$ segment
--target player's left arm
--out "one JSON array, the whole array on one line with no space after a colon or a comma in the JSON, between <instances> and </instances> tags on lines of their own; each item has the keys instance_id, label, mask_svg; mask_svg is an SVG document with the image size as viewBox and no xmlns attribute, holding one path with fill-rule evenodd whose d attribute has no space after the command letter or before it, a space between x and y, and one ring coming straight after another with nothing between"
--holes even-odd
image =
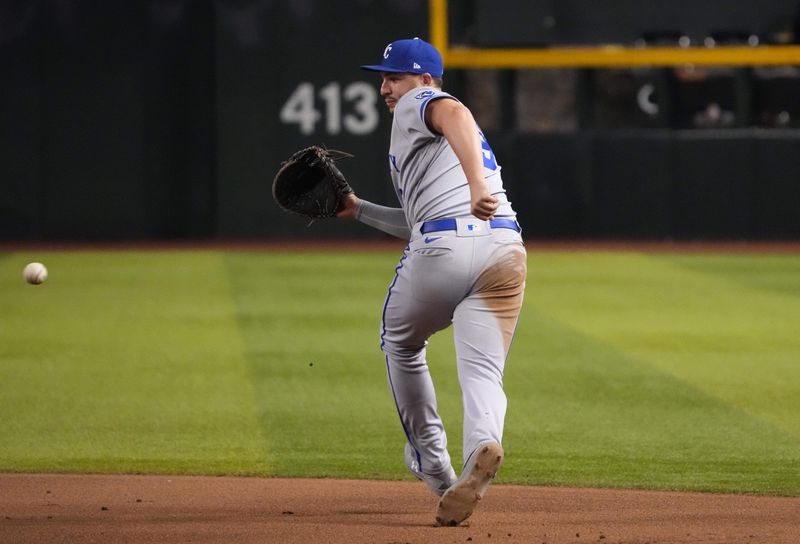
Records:
<instances>
[{"instance_id":1,"label":"player's left arm","mask_svg":"<svg viewBox=\"0 0 800 544\"><path fill-rule=\"evenodd\" d=\"M405 214L402 208L394 208L379 205L357 197L353 193L345 197L342 210L336 214L338 218L347 219L353 219L401 239L408 240L411 235L411 230L408 225Z\"/></svg>"},{"instance_id":2,"label":"player's left arm","mask_svg":"<svg viewBox=\"0 0 800 544\"><path fill-rule=\"evenodd\" d=\"M342 209L336 213L336 217L343 219L355 219L361 200L353 193L345 196L342 202Z\"/></svg>"},{"instance_id":3,"label":"player's left arm","mask_svg":"<svg viewBox=\"0 0 800 544\"><path fill-rule=\"evenodd\" d=\"M485 180L482 148L476 121L468 108L456 100L446 99L438 99L432 101L426 106L425 121L432 130L444 136L447 140L460 162L469 184L471 197L471 212L474 216L484 220L492 219L499 205L499 200L490 194L488 185Z\"/></svg>"}]
</instances>

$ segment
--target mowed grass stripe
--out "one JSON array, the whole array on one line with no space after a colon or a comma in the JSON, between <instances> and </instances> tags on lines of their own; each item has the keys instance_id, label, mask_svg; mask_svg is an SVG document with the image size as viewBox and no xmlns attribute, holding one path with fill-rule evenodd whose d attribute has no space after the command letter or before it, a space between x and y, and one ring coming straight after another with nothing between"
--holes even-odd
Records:
<instances>
[{"instance_id":1,"label":"mowed grass stripe","mask_svg":"<svg viewBox=\"0 0 800 544\"><path fill-rule=\"evenodd\" d=\"M661 489L798 494L800 483L795 468L799 459L797 439L684 381L578 331L531 307L526 309L504 379L510 400L505 439L508 455L501 480L533 484L626 487Z\"/></svg>"},{"instance_id":2,"label":"mowed grass stripe","mask_svg":"<svg viewBox=\"0 0 800 544\"><path fill-rule=\"evenodd\" d=\"M659 258L690 270L738 282L745 286L756 289L761 289L778 294L800 297L800 255L792 254L710 254L706 255L684 254L660 254Z\"/></svg>"},{"instance_id":3,"label":"mowed grass stripe","mask_svg":"<svg viewBox=\"0 0 800 544\"><path fill-rule=\"evenodd\" d=\"M0 469L16 471L62 471L238 474L266 472L264 439L258 419L222 257L218 253L112 252L48 253L41 257L50 269L50 280L38 287L21 284L19 273L28 255L12 255L0 262L2 310L0 328L0 410L5 416L0 431Z\"/></svg>"},{"instance_id":4,"label":"mowed grass stripe","mask_svg":"<svg viewBox=\"0 0 800 544\"><path fill-rule=\"evenodd\" d=\"M743 267L738 266L737 281L733 281L730 273L717 275L719 264L704 272L699 272L658 256L627 254L595 255L590 271L582 267L577 260L556 256L540 273L545 284L557 273L565 295L555 298L553 290L530 291L538 308L578 331L627 355L683 380L707 394L729 403L778 427L800 439L800 418L796 418L800 402L800 298L785 295L791 287L784 274L776 274L780 281L775 289L770 289L761 268L774 269L774 260L761 255L748 255L747 278L742 275ZM681 263L719 262L719 256L682 256ZM797 257L784 264L797 266ZM743 256L735 259L741 264Z\"/></svg>"},{"instance_id":5,"label":"mowed grass stripe","mask_svg":"<svg viewBox=\"0 0 800 544\"><path fill-rule=\"evenodd\" d=\"M396 258L392 253L262 253L243 252L229 254L226 260L233 287L249 364L276 475L290 476L392 478L407 478L407 471L400 461L404 439L386 381L385 365L379 347L379 325L384 296L393 274Z\"/></svg>"}]
</instances>

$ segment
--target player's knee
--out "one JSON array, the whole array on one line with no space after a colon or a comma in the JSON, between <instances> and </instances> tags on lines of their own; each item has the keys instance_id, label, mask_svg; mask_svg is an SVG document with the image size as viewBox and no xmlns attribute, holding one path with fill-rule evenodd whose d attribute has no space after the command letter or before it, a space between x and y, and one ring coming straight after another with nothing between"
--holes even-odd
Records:
<instances>
[{"instance_id":1,"label":"player's knee","mask_svg":"<svg viewBox=\"0 0 800 544\"><path fill-rule=\"evenodd\" d=\"M382 345L382 349L387 357L388 363L402 366L407 368L415 366L421 363L424 364L424 356L425 346L408 346L385 340Z\"/></svg>"}]
</instances>

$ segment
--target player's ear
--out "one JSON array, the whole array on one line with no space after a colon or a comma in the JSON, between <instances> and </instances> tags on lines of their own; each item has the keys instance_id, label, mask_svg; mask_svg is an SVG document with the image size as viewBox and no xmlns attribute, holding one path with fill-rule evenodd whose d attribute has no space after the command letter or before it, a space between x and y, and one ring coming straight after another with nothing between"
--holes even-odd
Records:
<instances>
[{"instance_id":1,"label":"player's ear","mask_svg":"<svg viewBox=\"0 0 800 544\"><path fill-rule=\"evenodd\" d=\"M426 86L432 86L433 82L433 77L428 73L424 73L422 74L421 75L422 79L422 83Z\"/></svg>"}]
</instances>

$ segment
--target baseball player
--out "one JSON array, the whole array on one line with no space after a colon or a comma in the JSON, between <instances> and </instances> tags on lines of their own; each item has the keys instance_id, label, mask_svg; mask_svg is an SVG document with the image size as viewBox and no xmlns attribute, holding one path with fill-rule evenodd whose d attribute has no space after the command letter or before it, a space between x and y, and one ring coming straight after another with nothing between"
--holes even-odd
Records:
<instances>
[{"instance_id":1,"label":"baseball player","mask_svg":"<svg viewBox=\"0 0 800 544\"><path fill-rule=\"evenodd\" d=\"M361 67L381 74L380 93L393 117L388 167L401 208L384 207L350 195L338 217L354 219L395 236L409 240L388 291L383 309L380 340L385 357L389 383L406 437L405 461L410 471L440 496L436 521L441 525L456 525L471 515L502 463L504 454L501 444L507 402L502 385L504 366L522 305L526 274L526 254L513 208L505 196L499 164L468 108L442 89L443 65L441 55L431 44L416 38L394 41L384 49L380 64ZM426 359L426 346L430 336L453 323L457 368L463 399L463 438L464 466L457 479L447 448L447 441Z\"/></svg>"}]
</instances>

